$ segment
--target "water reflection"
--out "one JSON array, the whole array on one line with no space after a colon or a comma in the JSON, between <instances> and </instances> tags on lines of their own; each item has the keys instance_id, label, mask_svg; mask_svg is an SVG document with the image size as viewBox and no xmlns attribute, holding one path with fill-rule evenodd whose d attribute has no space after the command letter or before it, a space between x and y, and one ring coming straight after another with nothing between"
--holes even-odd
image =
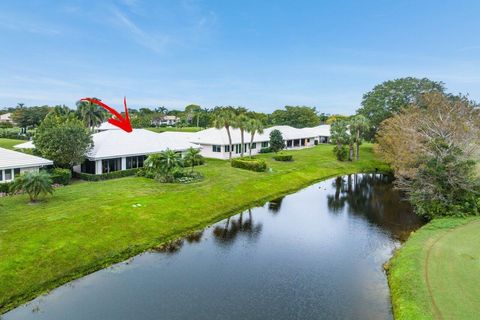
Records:
<instances>
[{"instance_id":1,"label":"water reflection","mask_svg":"<svg viewBox=\"0 0 480 320\"><path fill-rule=\"evenodd\" d=\"M393 188L393 177L389 175L379 174L355 174L342 177L338 177L332 181L332 185L335 191L334 195L327 195L327 202L330 210L337 213L345 210L350 214L357 216L365 217L370 223L377 225L389 231L398 239L405 240L408 236L411 230L417 228L423 224L423 220L412 214L413 210L410 204L404 200L400 192Z\"/></svg>"},{"instance_id":2,"label":"water reflection","mask_svg":"<svg viewBox=\"0 0 480 320\"><path fill-rule=\"evenodd\" d=\"M262 230L262 223L255 223L253 220L252 210L248 208L247 212L247 217L244 217L245 212L241 213L235 217L231 217L226 219L224 224L220 224L214 227L213 232L214 237L218 243L223 244L231 244L236 239L238 235L242 234L252 238L258 237Z\"/></svg>"},{"instance_id":3,"label":"water reflection","mask_svg":"<svg viewBox=\"0 0 480 320\"><path fill-rule=\"evenodd\" d=\"M281 208L282 202L284 198L285 197L282 197L275 199L268 202L268 208L270 211L271 212L275 214L279 212Z\"/></svg>"}]
</instances>

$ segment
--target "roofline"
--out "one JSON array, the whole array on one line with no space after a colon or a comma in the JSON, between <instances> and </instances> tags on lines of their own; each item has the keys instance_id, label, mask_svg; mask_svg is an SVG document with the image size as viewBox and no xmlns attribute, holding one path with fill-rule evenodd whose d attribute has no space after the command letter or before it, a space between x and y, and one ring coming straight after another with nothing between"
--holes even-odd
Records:
<instances>
[{"instance_id":1,"label":"roofline","mask_svg":"<svg viewBox=\"0 0 480 320\"><path fill-rule=\"evenodd\" d=\"M53 165L53 161L49 161L49 163L36 164L22 165L15 165L0 167L0 170L10 169L23 168L40 167L51 165Z\"/></svg>"},{"instance_id":2,"label":"roofline","mask_svg":"<svg viewBox=\"0 0 480 320\"><path fill-rule=\"evenodd\" d=\"M103 160L110 159L135 156L147 155L156 154L167 150L166 148L166 150L150 152L143 153L127 154L121 154L108 156L100 157L91 157L87 155L86 158L91 161ZM183 148L181 149L171 149L169 150L178 151L185 151L189 149L190 148ZM195 149L200 149L200 147L191 146Z\"/></svg>"}]
</instances>

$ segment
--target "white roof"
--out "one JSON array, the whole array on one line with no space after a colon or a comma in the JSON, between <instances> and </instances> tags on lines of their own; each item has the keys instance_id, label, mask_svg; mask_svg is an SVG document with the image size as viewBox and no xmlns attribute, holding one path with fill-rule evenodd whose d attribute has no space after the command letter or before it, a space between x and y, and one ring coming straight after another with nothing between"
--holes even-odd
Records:
<instances>
[{"instance_id":1,"label":"white roof","mask_svg":"<svg viewBox=\"0 0 480 320\"><path fill-rule=\"evenodd\" d=\"M103 123L99 125L96 129L97 131L114 130L120 130L120 128L111 124L108 122L103 122Z\"/></svg>"},{"instance_id":2,"label":"white roof","mask_svg":"<svg viewBox=\"0 0 480 320\"><path fill-rule=\"evenodd\" d=\"M35 146L32 140L30 140L30 141L15 145L14 148L17 149L34 149L35 147Z\"/></svg>"},{"instance_id":3,"label":"white roof","mask_svg":"<svg viewBox=\"0 0 480 320\"><path fill-rule=\"evenodd\" d=\"M11 115L13 114L9 113L4 113L6 114L1 114L0 116L0 120L3 121L10 121L11 119Z\"/></svg>"},{"instance_id":4,"label":"white roof","mask_svg":"<svg viewBox=\"0 0 480 320\"><path fill-rule=\"evenodd\" d=\"M187 139L183 133L171 132L169 134L161 133L157 133L143 129L134 129L129 133L122 130L107 130L92 135L94 145L92 149L87 153L87 157L92 160L121 157L125 156L144 155L162 152L168 149L176 151L184 151L191 147L198 149L198 146L188 142Z\"/></svg>"},{"instance_id":5,"label":"white roof","mask_svg":"<svg viewBox=\"0 0 480 320\"><path fill-rule=\"evenodd\" d=\"M330 136L330 126L326 125L310 128L304 128L300 129L289 126L283 125L281 126L275 126L265 129L263 134L256 133L254 137L254 142L269 141L269 135L274 130L280 130L285 141L286 140L312 138L320 136ZM224 128L218 129L214 128L210 128L205 130L200 131L193 134L190 142L199 144L224 145L229 145L227 130ZM241 133L239 129L234 129L230 128L230 132L232 140L232 144L237 144L241 143ZM245 131L244 136L244 143L250 143L250 132Z\"/></svg>"},{"instance_id":6,"label":"white roof","mask_svg":"<svg viewBox=\"0 0 480 320\"><path fill-rule=\"evenodd\" d=\"M2 148L0 148L0 169L24 168L31 167L39 167L53 164L54 163L50 160L35 156L19 152Z\"/></svg>"}]
</instances>

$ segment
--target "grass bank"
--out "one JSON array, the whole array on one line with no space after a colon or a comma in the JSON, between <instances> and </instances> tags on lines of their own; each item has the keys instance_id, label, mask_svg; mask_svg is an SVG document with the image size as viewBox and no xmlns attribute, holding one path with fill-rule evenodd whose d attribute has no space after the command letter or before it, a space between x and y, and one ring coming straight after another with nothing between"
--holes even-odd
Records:
<instances>
[{"instance_id":1,"label":"grass bank","mask_svg":"<svg viewBox=\"0 0 480 320\"><path fill-rule=\"evenodd\" d=\"M26 195L0 198L0 313L68 281L120 261L182 234L203 227L245 208L291 192L324 178L350 173L372 171L376 168L388 169L374 156L371 145L362 145L360 161L351 163L347 162L341 163L334 159L331 146L323 145L294 152L294 162L275 162L270 155L262 155L272 170L263 174L234 168L227 161L209 160L199 170L206 176L203 181L191 184L163 184L144 178L133 177L97 182L80 182L57 190L53 197L47 197L41 204L29 205Z\"/></svg>"},{"instance_id":2,"label":"grass bank","mask_svg":"<svg viewBox=\"0 0 480 320\"><path fill-rule=\"evenodd\" d=\"M13 146L18 144L26 142L25 140L8 139L4 138L0 138L0 147L8 149L14 150Z\"/></svg>"},{"instance_id":3,"label":"grass bank","mask_svg":"<svg viewBox=\"0 0 480 320\"><path fill-rule=\"evenodd\" d=\"M476 217L467 219L455 218L446 218L435 220L426 225L413 234L403 247L397 251L388 266L388 276L395 319L476 319L480 313L480 218Z\"/></svg>"}]
</instances>

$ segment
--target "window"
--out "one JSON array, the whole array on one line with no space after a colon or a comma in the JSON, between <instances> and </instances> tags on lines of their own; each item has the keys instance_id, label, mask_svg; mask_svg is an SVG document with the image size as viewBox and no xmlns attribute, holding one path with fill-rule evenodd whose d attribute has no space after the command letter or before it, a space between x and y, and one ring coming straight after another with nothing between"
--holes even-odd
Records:
<instances>
[{"instance_id":1,"label":"window","mask_svg":"<svg viewBox=\"0 0 480 320\"><path fill-rule=\"evenodd\" d=\"M86 159L81 165L81 172L84 173L95 174L96 172L95 167L96 169L95 161L93 161Z\"/></svg>"},{"instance_id":2,"label":"window","mask_svg":"<svg viewBox=\"0 0 480 320\"><path fill-rule=\"evenodd\" d=\"M256 143L252 143L251 148L252 149L256 149Z\"/></svg>"},{"instance_id":3,"label":"window","mask_svg":"<svg viewBox=\"0 0 480 320\"><path fill-rule=\"evenodd\" d=\"M295 139L293 142L293 146L296 147L298 147L300 144L300 140L299 139Z\"/></svg>"},{"instance_id":4,"label":"window","mask_svg":"<svg viewBox=\"0 0 480 320\"><path fill-rule=\"evenodd\" d=\"M301 146L305 146L305 139L301 139Z\"/></svg>"},{"instance_id":5,"label":"window","mask_svg":"<svg viewBox=\"0 0 480 320\"><path fill-rule=\"evenodd\" d=\"M11 169L7 169L3 172L5 172L5 180L7 181L12 180L12 171Z\"/></svg>"},{"instance_id":6,"label":"window","mask_svg":"<svg viewBox=\"0 0 480 320\"><path fill-rule=\"evenodd\" d=\"M226 153L227 152L230 152L230 146L229 145L225 145L224 149Z\"/></svg>"},{"instance_id":7,"label":"window","mask_svg":"<svg viewBox=\"0 0 480 320\"><path fill-rule=\"evenodd\" d=\"M264 148L268 147L269 143L268 141L264 141L266 142L262 142L261 147Z\"/></svg>"},{"instance_id":8,"label":"window","mask_svg":"<svg viewBox=\"0 0 480 320\"><path fill-rule=\"evenodd\" d=\"M146 158L146 156L142 155L140 156L138 156L126 157L126 169L140 168L143 167L144 161Z\"/></svg>"},{"instance_id":9,"label":"window","mask_svg":"<svg viewBox=\"0 0 480 320\"><path fill-rule=\"evenodd\" d=\"M241 144L236 144L235 147L235 152L236 154L240 154L241 152Z\"/></svg>"},{"instance_id":10,"label":"window","mask_svg":"<svg viewBox=\"0 0 480 320\"><path fill-rule=\"evenodd\" d=\"M287 148L293 147L292 146L292 140L287 140Z\"/></svg>"},{"instance_id":11,"label":"window","mask_svg":"<svg viewBox=\"0 0 480 320\"><path fill-rule=\"evenodd\" d=\"M307 143L310 143L310 138L308 138L307 141Z\"/></svg>"},{"instance_id":12,"label":"window","mask_svg":"<svg viewBox=\"0 0 480 320\"><path fill-rule=\"evenodd\" d=\"M3 172L4 171L0 170L0 181L3 181Z\"/></svg>"},{"instance_id":13,"label":"window","mask_svg":"<svg viewBox=\"0 0 480 320\"><path fill-rule=\"evenodd\" d=\"M20 175L20 170L21 169L17 168L15 169L14 170L14 177L16 177Z\"/></svg>"},{"instance_id":14,"label":"window","mask_svg":"<svg viewBox=\"0 0 480 320\"><path fill-rule=\"evenodd\" d=\"M115 159L110 159L102 160L102 173L107 173L121 170L121 158L113 158Z\"/></svg>"},{"instance_id":15,"label":"window","mask_svg":"<svg viewBox=\"0 0 480 320\"><path fill-rule=\"evenodd\" d=\"M212 151L215 152L221 152L221 146L219 145L212 145Z\"/></svg>"}]
</instances>

